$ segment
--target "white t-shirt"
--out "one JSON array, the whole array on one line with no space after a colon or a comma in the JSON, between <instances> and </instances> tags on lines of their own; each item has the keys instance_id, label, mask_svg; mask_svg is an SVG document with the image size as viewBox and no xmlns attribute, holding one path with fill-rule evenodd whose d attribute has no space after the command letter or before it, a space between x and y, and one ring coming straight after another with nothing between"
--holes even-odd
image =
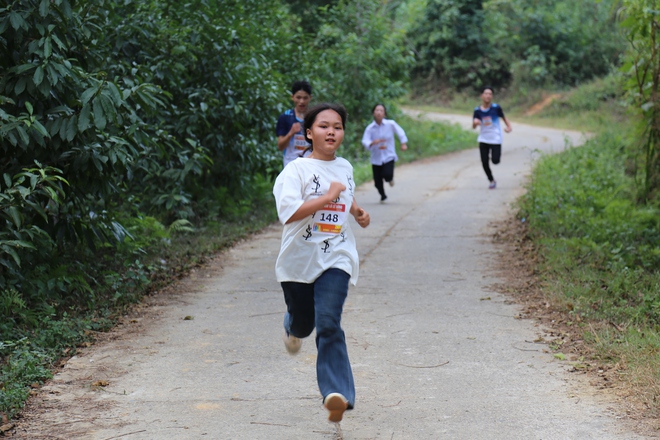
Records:
<instances>
[{"instance_id":1,"label":"white t-shirt","mask_svg":"<svg viewBox=\"0 0 660 440\"><path fill-rule=\"evenodd\" d=\"M350 226L349 217L354 195L353 166L346 160L341 157L329 162L310 158L299 158L286 166L276 179L273 191L276 201L278 216L284 226L280 251L276 264L276 276L278 282L288 281L306 283L312 283L326 270L332 268L341 269L350 275L352 284L356 285L359 269L359 260L354 236ZM346 188L335 201L306 218L286 224L287 220L296 212L305 201L318 197L326 193L333 181L341 182Z\"/></svg>"},{"instance_id":2,"label":"white t-shirt","mask_svg":"<svg viewBox=\"0 0 660 440\"><path fill-rule=\"evenodd\" d=\"M494 145L502 145L502 130L500 120L504 118L504 114L502 109L497 103L492 103L488 109L484 109L480 106L474 108L473 118L481 120L480 130L478 138L478 142Z\"/></svg>"},{"instance_id":3,"label":"white t-shirt","mask_svg":"<svg viewBox=\"0 0 660 440\"><path fill-rule=\"evenodd\" d=\"M380 125L374 121L367 126L363 135L362 142L363 146L371 152L371 163L374 165L382 165L393 160L399 160L395 148L395 142L394 135L396 134L401 143L407 143L407 137L404 130L393 120L389 119L383 119ZM371 142L377 139L385 139L382 143L371 145Z\"/></svg>"}]
</instances>

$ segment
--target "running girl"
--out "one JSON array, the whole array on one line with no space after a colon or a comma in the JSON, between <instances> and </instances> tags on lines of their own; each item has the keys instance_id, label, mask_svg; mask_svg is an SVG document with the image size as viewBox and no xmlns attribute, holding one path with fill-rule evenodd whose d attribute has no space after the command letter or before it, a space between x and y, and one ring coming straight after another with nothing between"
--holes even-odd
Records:
<instances>
[{"instance_id":1,"label":"running girl","mask_svg":"<svg viewBox=\"0 0 660 440\"><path fill-rule=\"evenodd\" d=\"M348 292L349 280L354 286L358 279L359 261L355 240L348 218L351 214L363 229L370 224L370 215L356 203L354 193L353 168L347 160L336 156L336 152L342 143L347 114L341 105L323 103L309 110L304 121L306 139L311 145L311 155L299 158L288 164L277 178L273 189L279 218L284 225L280 251L276 264L276 276L282 287L287 308L284 318L284 344L292 355L300 350L303 338L308 337L316 326L317 366L317 382L331 422L341 422L345 410L354 408L355 390L344 334L340 324L343 307Z\"/></svg>"},{"instance_id":2,"label":"running girl","mask_svg":"<svg viewBox=\"0 0 660 440\"><path fill-rule=\"evenodd\" d=\"M394 135L396 134L401 144L401 150L407 150L407 138L403 129L393 120L389 119L385 119L386 111L384 104L377 104L372 110L374 121L366 127L362 140L363 146L371 152L371 160L374 183L381 197L381 203L387 199L384 189L383 181L388 182L390 186L394 186L393 174L394 172L394 163L398 158L396 153Z\"/></svg>"}]
</instances>

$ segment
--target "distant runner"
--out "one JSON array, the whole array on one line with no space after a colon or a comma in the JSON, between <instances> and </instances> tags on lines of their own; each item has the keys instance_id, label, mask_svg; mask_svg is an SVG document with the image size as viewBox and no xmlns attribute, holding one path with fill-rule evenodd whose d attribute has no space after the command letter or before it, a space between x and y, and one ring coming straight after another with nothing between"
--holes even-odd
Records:
<instances>
[{"instance_id":1,"label":"distant runner","mask_svg":"<svg viewBox=\"0 0 660 440\"><path fill-rule=\"evenodd\" d=\"M394 186L394 164L398 159L395 148L395 143L394 134L398 137L401 144L401 150L407 150L407 138L404 130L393 120L389 119L385 119L386 113L386 107L382 104L377 104L372 110L374 121L366 127L362 140L363 146L371 152L371 160L374 183L381 197L381 203L387 199L384 189L383 181L388 182L390 186Z\"/></svg>"},{"instance_id":2,"label":"distant runner","mask_svg":"<svg viewBox=\"0 0 660 440\"><path fill-rule=\"evenodd\" d=\"M278 137L278 150L283 151L283 164L284 168L290 162L302 156L304 151L309 147L309 143L305 139L305 135L303 129L303 121L312 97L312 86L306 81L297 81L293 83L291 91L291 98L294 104L294 108L286 111L279 116L276 128L276 133Z\"/></svg>"},{"instance_id":3,"label":"distant runner","mask_svg":"<svg viewBox=\"0 0 660 440\"><path fill-rule=\"evenodd\" d=\"M502 119L506 126L503 130L508 133L512 131L511 125L505 116L501 107L497 103L492 103L493 95L493 89L489 86L482 88L481 98L482 104L474 109L473 118L473 129L480 125L480 133L478 138L481 160L484 170L490 183L489 189L496 189L496 182L492 174L489 164L489 155L491 155L493 165L500 164L502 137L502 130L499 120Z\"/></svg>"}]
</instances>

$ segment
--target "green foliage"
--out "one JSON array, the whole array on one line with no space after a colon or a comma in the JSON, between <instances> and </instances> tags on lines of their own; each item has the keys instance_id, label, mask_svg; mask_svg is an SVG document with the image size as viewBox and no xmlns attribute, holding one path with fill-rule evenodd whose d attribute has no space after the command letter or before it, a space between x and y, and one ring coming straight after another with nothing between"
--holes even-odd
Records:
<instances>
[{"instance_id":1,"label":"green foliage","mask_svg":"<svg viewBox=\"0 0 660 440\"><path fill-rule=\"evenodd\" d=\"M145 120L175 137L178 147L175 158L170 151L163 154L169 158L166 163L158 162L153 171L138 183L156 189L169 179L183 182L182 188L174 186L151 201L168 209L190 204L193 199L205 204L208 188L227 187L232 192L248 191L249 176L266 170L271 161L276 160L272 146L274 121L269 115L278 105L285 82L279 69L290 66L294 60L286 60L296 51L292 36L285 27L287 21L286 10L278 2L243 1L223 1L220 8L215 2L197 1L192 4L155 1L141 2L115 2L107 17L108 37L114 48L107 56L108 69L118 75L125 75L155 84L171 96L166 110L154 114ZM208 214L205 207L197 205L198 214ZM192 214L179 211L178 217L190 218Z\"/></svg>"},{"instance_id":2,"label":"green foliage","mask_svg":"<svg viewBox=\"0 0 660 440\"><path fill-rule=\"evenodd\" d=\"M40 289L27 274L42 269L42 264L51 255L56 245L44 229L54 220L54 214L63 202L64 187L67 182L59 175L60 171L51 167L39 167L27 168L13 176L5 173L0 184L0 221L2 225L0 232L0 291L12 290L22 286L28 293Z\"/></svg>"},{"instance_id":3,"label":"green foliage","mask_svg":"<svg viewBox=\"0 0 660 440\"><path fill-rule=\"evenodd\" d=\"M453 88L464 88L469 87L477 89L481 86L487 84L498 86L509 83L510 78L509 65L503 53L497 50L497 40L493 40L490 29L483 25L486 18L483 0L429 0L424 16L417 26L410 32L419 55L414 71L416 76L427 81L445 82Z\"/></svg>"},{"instance_id":4,"label":"green foliage","mask_svg":"<svg viewBox=\"0 0 660 440\"><path fill-rule=\"evenodd\" d=\"M560 85L571 86L608 73L624 49L613 19L615 0L600 1L588 0L573 1L527 0L429 0L425 13L410 35L419 54L414 76L420 81L460 88L477 89L487 84L500 88L513 85L517 88L524 88Z\"/></svg>"},{"instance_id":5,"label":"green foliage","mask_svg":"<svg viewBox=\"0 0 660 440\"><path fill-rule=\"evenodd\" d=\"M644 172L644 184L641 191L641 198L645 201L660 201L660 19L660 10L657 0L624 0L621 12L621 26L630 44L625 63L621 68L628 80L626 89L629 93L630 98L640 117L640 124L638 138L642 148Z\"/></svg>"},{"instance_id":6,"label":"green foliage","mask_svg":"<svg viewBox=\"0 0 660 440\"><path fill-rule=\"evenodd\" d=\"M497 0L488 3L488 20L485 29L499 29L499 49L509 54L513 61L511 68L516 87L541 87L555 84L573 86L596 77L604 76L618 63L618 59L624 48L623 42L616 29L616 24L614 19L616 0L593 1L595 0L561 1L537 0L532 2L520 0Z\"/></svg>"},{"instance_id":7,"label":"green foliage","mask_svg":"<svg viewBox=\"0 0 660 440\"><path fill-rule=\"evenodd\" d=\"M119 242L124 236L121 226L113 221L112 207L121 201L122 192L135 175L148 168L143 159L159 151L162 145L168 145L168 138L146 124L139 115L154 111L164 103L159 96L161 92L154 86L119 76L109 76L103 63L103 54L108 51L100 38L104 1L81 2L61 0L57 1L13 1L0 10L0 42L3 55L0 59L0 95L2 127L0 131L3 169L11 175L32 164L34 160L59 170L68 185L61 187L63 202L49 205L49 214L58 220L41 226L62 248L85 243L93 250L98 244Z\"/></svg>"},{"instance_id":8,"label":"green foliage","mask_svg":"<svg viewBox=\"0 0 660 440\"><path fill-rule=\"evenodd\" d=\"M372 117L371 110L376 103L384 103L388 104L405 93L408 77L408 72L413 62L412 52L403 47L404 32L394 29L393 16L397 4L375 0L342 1L324 13L324 23L318 30L313 42L313 53L318 54L313 67L316 78L313 85L318 91L314 95L321 100L339 102L345 106L349 114L349 130L347 138L344 142L343 156L353 160L365 157L360 141L364 128Z\"/></svg>"},{"instance_id":9,"label":"green foliage","mask_svg":"<svg viewBox=\"0 0 660 440\"><path fill-rule=\"evenodd\" d=\"M5 360L5 365L0 371L0 411L11 417L22 407L29 394L31 384L38 383L52 377L48 365L49 357L44 351L31 347L25 338L15 343L4 343L0 340L0 352Z\"/></svg>"},{"instance_id":10,"label":"green foliage","mask_svg":"<svg viewBox=\"0 0 660 440\"><path fill-rule=\"evenodd\" d=\"M528 193L524 196L520 216L529 223L532 233L540 242L549 265L553 270L564 294L575 304L574 311L585 316L605 317L616 322L627 322L660 324L660 299L657 295L660 278L657 269L660 265L660 213L657 209L636 206L634 202L635 181L625 175L625 160L624 136L620 133L607 132L589 141L583 147L571 149L556 156L544 157L537 166Z\"/></svg>"},{"instance_id":11,"label":"green foliage","mask_svg":"<svg viewBox=\"0 0 660 440\"><path fill-rule=\"evenodd\" d=\"M528 192L521 201L520 219L529 223L529 229L542 257L539 267L545 278L545 292L564 307L577 333L583 337L588 347L595 348L597 361L615 365L626 373L621 377L651 409L656 410L660 388L658 384L658 346L660 322L660 211L656 208L635 204L636 182L626 174L628 144L631 134L623 125L611 125L581 147L571 149L558 155L542 158L535 168Z\"/></svg>"},{"instance_id":12,"label":"green foliage","mask_svg":"<svg viewBox=\"0 0 660 440\"><path fill-rule=\"evenodd\" d=\"M542 111L541 117L560 117L564 116L568 119L574 119L582 115L586 115L590 118L601 118L594 124L588 124L582 120L579 126L585 129L596 129L607 125L607 121L624 118L628 110L624 97L621 75L615 74L610 74L605 77L596 79L569 91L556 99Z\"/></svg>"},{"instance_id":13,"label":"green foliage","mask_svg":"<svg viewBox=\"0 0 660 440\"><path fill-rule=\"evenodd\" d=\"M298 24L304 34L315 34L323 23L323 19L320 13L320 10L331 10L340 0L285 0L285 2L289 7L290 11L300 18Z\"/></svg>"},{"instance_id":14,"label":"green foliage","mask_svg":"<svg viewBox=\"0 0 660 440\"><path fill-rule=\"evenodd\" d=\"M403 95L408 77L408 70L412 64L412 53L401 46L405 35L400 31L396 31L390 17L393 7L388 3L375 0L360 0L358 1L341 1L335 8L326 12L325 21L315 36L314 47L320 58L315 66L320 80L319 93L324 100L340 102L345 106L352 118L363 121L372 117L371 108L378 102L388 102Z\"/></svg>"}]
</instances>

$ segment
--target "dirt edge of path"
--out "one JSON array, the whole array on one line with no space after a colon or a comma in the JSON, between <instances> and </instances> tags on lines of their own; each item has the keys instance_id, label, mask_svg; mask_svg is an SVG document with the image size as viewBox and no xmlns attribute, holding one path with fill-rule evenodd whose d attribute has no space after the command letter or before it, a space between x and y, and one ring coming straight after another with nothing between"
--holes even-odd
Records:
<instances>
[{"instance_id":1,"label":"dirt edge of path","mask_svg":"<svg viewBox=\"0 0 660 440\"><path fill-rule=\"evenodd\" d=\"M575 317L571 317L566 309L553 302L544 287L538 268L540 259L538 250L529 235L527 225L511 213L507 219L490 225L494 231L492 239L498 250L498 255L493 264L493 269L501 282L493 286L494 290L508 297L512 302L521 306L521 313L515 318L534 320L543 331L544 335L539 337L539 342L545 343L549 353L562 353L565 357L565 361L572 364L567 370L576 375L576 383L589 388L588 392L603 396L611 404L609 409L633 432L649 438L660 438L660 421L657 417L657 409L651 408L639 399L639 392L630 384L620 378L622 370L620 365L603 362L597 358L595 350L583 341L581 329L574 324Z\"/></svg>"}]
</instances>

